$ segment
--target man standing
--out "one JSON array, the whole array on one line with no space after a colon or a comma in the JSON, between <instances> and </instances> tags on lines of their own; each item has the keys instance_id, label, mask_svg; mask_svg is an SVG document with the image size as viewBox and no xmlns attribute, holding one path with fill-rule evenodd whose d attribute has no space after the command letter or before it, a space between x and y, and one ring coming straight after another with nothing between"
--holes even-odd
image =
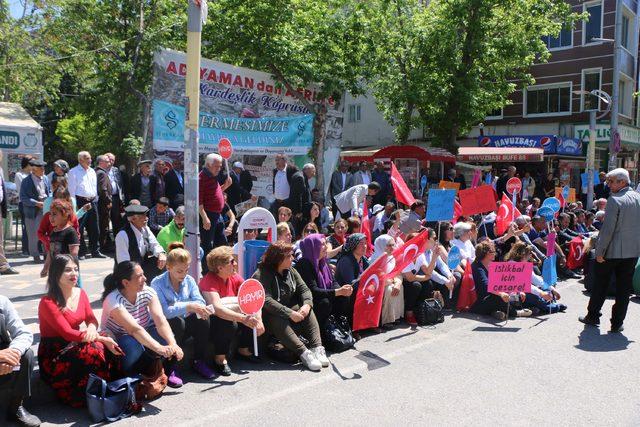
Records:
<instances>
[{"instance_id":1,"label":"man standing","mask_svg":"<svg viewBox=\"0 0 640 427\"><path fill-rule=\"evenodd\" d=\"M21 170L17 172L14 177L14 182L16 186L16 190L19 196L21 189L21 184L24 179L30 175L31 171L30 161L34 158L32 157L34 156L26 155L21 158ZM28 231L26 227L26 223L25 219L23 206L20 201L18 206L21 222L21 233L22 255L29 255L28 246Z\"/></svg>"},{"instance_id":2,"label":"man standing","mask_svg":"<svg viewBox=\"0 0 640 427\"><path fill-rule=\"evenodd\" d=\"M40 160L32 159L30 163L32 169L31 174L22 181L20 192L20 201L22 204L25 217L25 225L28 231L28 241L29 253L33 258L35 263L41 262L38 246L38 238L36 232L42 219L43 213L44 200L50 195L51 190L47 179L44 173L44 167L46 163Z\"/></svg>"},{"instance_id":3,"label":"man standing","mask_svg":"<svg viewBox=\"0 0 640 427\"><path fill-rule=\"evenodd\" d=\"M599 177L600 183L594 186L594 195L597 200L601 198L606 199L610 196L610 189L607 185L606 180L606 176L605 172L600 172ZM591 208L589 205L587 208Z\"/></svg>"},{"instance_id":4,"label":"man standing","mask_svg":"<svg viewBox=\"0 0 640 427\"><path fill-rule=\"evenodd\" d=\"M114 154L110 153L105 154L109 160L109 164L108 173L112 189L110 217L114 238L123 225L122 216L121 214L122 204L125 199L124 193L125 183L123 175L119 169L115 165L116 158Z\"/></svg>"},{"instance_id":5,"label":"man standing","mask_svg":"<svg viewBox=\"0 0 640 427\"><path fill-rule=\"evenodd\" d=\"M70 170L68 176L69 185L68 189L71 196L76 198L77 206L83 206L87 204L91 204L91 209L84 215L80 224L80 249L79 253L81 258L87 254L87 250L84 238L84 231L87 230L89 241L91 256L95 258L106 258L100 251L98 239L99 235L98 216L98 193L97 176L95 170L90 167L92 160L90 153L83 151L78 154L78 165Z\"/></svg>"},{"instance_id":6,"label":"man standing","mask_svg":"<svg viewBox=\"0 0 640 427\"><path fill-rule=\"evenodd\" d=\"M18 271L12 268L5 257L4 248L4 237L3 220L7 215L7 192L4 177L4 171L0 166L0 275L18 274ZM2 160L2 151L0 151L0 163Z\"/></svg>"},{"instance_id":7,"label":"man standing","mask_svg":"<svg viewBox=\"0 0 640 427\"><path fill-rule=\"evenodd\" d=\"M342 160L338 169L334 171L331 177L330 188L330 194L332 206L332 212L335 219L338 210L335 200L335 196L345 191L353 185L353 177L349 170L349 162L345 160Z\"/></svg>"},{"instance_id":8,"label":"man standing","mask_svg":"<svg viewBox=\"0 0 640 427\"><path fill-rule=\"evenodd\" d=\"M515 176L516 172L516 166L509 166L506 172L503 170L501 175L498 179L496 185L496 190L499 201L502 196L506 191L507 181L511 178Z\"/></svg>"},{"instance_id":9,"label":"man standing","mask_svg":"<svg viewBox=\"0 0 640 427\"><path fill-rule=\"evenodd\" d=\"M53 164L53 171L48 174L47 177L49 182L52 183L53 181L53 177L56 176L66 176L69 170L69 166L67 162L66 161L62 159L57 159Z\"/></svg>"},{"instance_id":10,"label":"man standing","mask_svg":"<svg viewBox=\"0 0 640 427\"><path fill-rule=\"evenodd\" d=\"M31 396L31 380L35 359L33 352L30 348L33 342L33 335L26 327L16 312L14 306L6 296L0 295L0 391L4 396L5 390L9 392L8 420L16 422L22 426L38 426L42 423L36 416L29 413L23 406L24 398Z\"/></svg>"},{"instance_id":11,"label":"man standing","mask_svg":"<svg viewBox=\"0 0 640 427\"><path fill-rule=\"evenodd\" d=\"M244 190L242 189L240 179L240 174L243 169L243 166L241 162L235 162L232 167L229 175L232 181L231 185L227 192L227 203L235 215L236 213L235 206L245 200L250 199L250 193L248 197L249 198L245 198L246 195Z\"/></svg>"},{"instance_id":12,"label":"man standing","mask_svg":"<svg viewBox=\"0 0 640 427\"><path fill-rule=\"evenodd\" d=\"M151 160L141 160L137 165L140 171L132 177L131 184L130 199L136 199L140 201L141 205L145 206L149 209L154 206L157 200L157 177L151 174Z\"/></svg>"},{"instance_id":13,"label":"man standing","mask_svg":"<svg viewBox=\"0 0 640 427\"><path fill-rule=\"evenodd\" d=\"M203 274L207 272L206 256L213 247L221 246L227 244L227 239L224 233L224 223L221 218L221 213L225 205L223 191L227 189L231 184L231 178L221 171L222 167L222 157L218 154L212 153L206 156L204 167L199 175L199 202L200 226L201 246L204 252L202 260L202 266Z\"/></svg>"},{"instance_id":14,"label":"man standing","mask_svg":"<svg viewBox=\"0 0 640 427\"><path fill-rule=\"evenodd\" d=\"M166 164L164 160L160 159L156 159L154 163L154 169L153 174L156 178L156 199L165 196L165 185L164 176L166 172Z\"/></svg>"},{"instance_id":15,"label":"man standing","mask_svg":"<svg viewBox=\"0 0 640 427\"><path fill-rule=\"evenodd\" d=\"M110 161L106 155L99 155L96 160L98 166L96 169L96 174L98 193L98 208L99 230L99 244L102 249L106 248L109 231L109 223L112 204L112 199L113 191L111 181L109 177Z\"/></svg>"},{"instance_id":16,"label":"man standing","mask_svg":"<svg viewBox=\"0 0 640 427\"><path fill-rule=\"evenodd\" d=\"M184 204L184 178L181 170L181 164L179 160L175 160L171 163L168 162L168 171L164 174L165 190L165 195L169 200L171 208L175 210Z\"/></svg>"},{"instance_id":17,"label":"man standing","mask_svg":"<svg viewBox=\"0 0 640 427\"><path fill-rule=\"evenodd\" d=\"M623 332L623 324L626 314L632 289L633 276L636 264L640 255L640 227L636 226L640 215L640 194L630 189L630 180L628 170L621 168L617 168L606 174L606 182L611 191L605 210L604 222L599 233L595 251L596 258L595 273L596 282L589 301L587 315L578 319L588 325L599 325L602 306L606 298L611 275L615 274L616 279L615 286L616 290L615 303L612 309L611 324L611 332Z\"/></svg>"},{"instance_id":18,"label":"man standing","mask_svg":"<svg viewBox=\"0 0 640 427\"><path fill-rule=\"evenodd\" d=\"M283 154L278 154L275 158L276 167L273 171L273 194L275 199L271 208L274 216L277 216L278 209L283 205L284 207L290 195L290 182L293 175L298 170L295 166L287 164L287 157Z\"/></svg>"},{"instance_id":19,"label":"man standing","mask_svg":"<svg viewBox=\"0 0 640 427\"><path fill-rule=\"evenodd\" d=\"M143 269L147 282L151 282L153 278L160 274L166 263L166 255L164 250L155 237L147 225L147 216L148 208L141 205L130 205L124 210L127 216L128 222L120 232L116 236L116 264L125 261L134 261L140 264Z\"/></svg>"},{"instance_id":20,"label":"man standing","mask_svg":"<svg viewBox=\"0 0 640 427\"><path fill-rule=\"evenodd\" d=\"M371 174L369 170L369 164L365 161L361 161L359 165L360 169L354 174L353 183L355 185L365 184L367 185L372 182Z\"/></svg>"},{"instance_id":21,"label":"man standing","mask_svg":"<svg viewBox=\"0 0 640 427\"><path fill-rule=\"evenodd\" d=\"M290 196L287 205L291 210L294 217L299 221L301 221L304 213L308 208L311 203L311 191L308 180L315 176L316 170L314 164L308 163L303 166L303 170L297 172L291 177Z\"/></svg>"},{"instance_id":22,"label":"man standing","mask_svg":"<svg viewBox=\"0 0 640 427\"><path fill-rule=\"evenodd\" d=\"M239 176L240 186L243 192L243 201L249 200L251 197L251 193L253 186L253 179L250 173L244 167L243 163L238 161L233 164L233 168Z\"/></svg>"},{"instance_id":23,"label":"man standing","mask_svg":"<svg viewBox=\"0 0 640 427\"><path fill-rule=\"evenodd\" d=\"M374 203L382 205L386 204L388 200L388 195L390 195L392 190L390 175L384 168L384 162L379 160L375 162L375 169L371 175L371 179L376 182L380 185L381 189L378 193L374 198Z\"/></svg>"}]
</instances>

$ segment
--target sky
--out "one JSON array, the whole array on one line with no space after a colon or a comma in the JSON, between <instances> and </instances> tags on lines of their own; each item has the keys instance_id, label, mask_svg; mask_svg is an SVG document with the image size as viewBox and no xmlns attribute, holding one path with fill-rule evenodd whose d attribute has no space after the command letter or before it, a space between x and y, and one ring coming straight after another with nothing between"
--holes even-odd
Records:
<instances>
[{"instance_id":1,"label":"sky","mask_svg":"<svg viewBox=\"0 0 640 427\"><path fill-rule=\"evenodd\" d=\"M23 7L20 1L21 0L8 0L11 15L14 17L19 17L22 13Z\"/></svg>"}]
</instances>

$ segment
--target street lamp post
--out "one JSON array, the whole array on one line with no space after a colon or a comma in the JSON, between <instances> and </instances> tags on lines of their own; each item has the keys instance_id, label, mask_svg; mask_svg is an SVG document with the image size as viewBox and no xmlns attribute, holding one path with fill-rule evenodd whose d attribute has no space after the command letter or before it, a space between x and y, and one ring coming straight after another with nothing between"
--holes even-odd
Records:
<instances>
[{"instance_id":1,"label":"street lamp post","mask_svg":"<svg viewBox=\"0 0 640 427\"><path fill-rule=\"evenodd\" d=\"M587 200L586 209L591 209L593 205L594 194L595 166L596 131L597 120L607 114L611 108L611 97L605 92L597 89L590 91L574 91L575 94L578 94L583 96L592 95L605 103L606 109L598 116L598 109L590 111L589 136L589 143L587 151L587 169L588 177Z\"/></svg>"}]
</instances>

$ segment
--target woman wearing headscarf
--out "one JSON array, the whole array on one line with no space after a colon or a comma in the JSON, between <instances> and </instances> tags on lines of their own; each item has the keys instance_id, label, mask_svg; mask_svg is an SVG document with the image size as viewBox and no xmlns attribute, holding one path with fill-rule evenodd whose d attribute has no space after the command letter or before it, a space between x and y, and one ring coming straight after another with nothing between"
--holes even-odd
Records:
<instances>
[{"instance_id":1,"label":"woman wearing headscarf","mask_svg":"<svg viewBox=\"0 0 640 427\"><path fill-rule=\"evenodd\" d=\"M349 285L353 285L363 272L367 268L369 264L365 255L367 248L366 236L361 233L354 233L347 237L340 253L336 267L335 279L340 286ZM352 299L350 305L348 319L352 322L353 312L353 306L354 300Z\"/></svg>"},{"instance_id":2,"label":"woman wearing headscarf","mask_svg":"<svg viewBox=\"0 0 640 427\"><path fill-rule=\"evenodd\" d=\"M327 245L326 238L321 234L313 233L300 241L301 258L297 261L294 267L313 294L314 309L319 325L323 327L328 317L332 314L339 316L348 316L349 310L349 298L353 291L352 285L348 284L340 286L335 280L327 259Z\"/></svg>"},{"instance_id":3,"label":"woman wearing headscarf","mask_svg":"<svg viewBox=\"0 0 640 427\"><path fill-rule=\"evenodd\" d=\"M404 294L401 275L386 279L385 290L383 299L380 324L383 326L394 323L404 315ZM395 267L395 260L392 255L396 246L395 239L386 233L376 238L374 245L374 252L368 262L372 263L382 256L387 256L387 273L391 272Z\"/></svg>"}]
</instances>

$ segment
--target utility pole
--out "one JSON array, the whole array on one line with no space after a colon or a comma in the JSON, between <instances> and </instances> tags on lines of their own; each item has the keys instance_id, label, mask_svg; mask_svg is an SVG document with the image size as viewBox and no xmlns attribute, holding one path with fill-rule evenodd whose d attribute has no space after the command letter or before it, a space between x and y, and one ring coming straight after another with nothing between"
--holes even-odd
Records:
<instances>
[{"instance_id":1,"label":"utility pole","mask_svg":"<svg viewBox=\"0 0 640 427\"><path fill-rule=\"evenodd\" d=\"M597 110L591 110L589 114L590 119L589 128L589 145L587 151L587 169L588 177L587 200L585 208L588 210L592 209L594 196L595 165L596 127L596 118ZM600 101L598 98L598 104Z\"/></svg>"},{"instance_id":2,"label":"utility pole","mask_svg":"<svg viewBox=\"0 0 640 427\"><path fill-rule=\"evenodd\" d=\"M617 151L618 147L616 141L618 133L619 97L620 65L619 55L621 50L622 12L622 0L616 0L614 35L613 60L612 92L611 93L612 103L611 107L610 130L609 153L609 162L608 169L611 170L617 167Z\"/></svg>"},{"instance_id":3,"label":"utility pole","mask_svg":"<svg viewBox=\"0 0 640 427\"><path fill-rule=\"evenodd\" d=\"M185 222L186 248L192 256L193 261L190 266L189 274L197 281L200 276L200 263L198 259L200 245L199 240L199 206L198 202L199 184L198 178L199 172L199 136L198 132L199 110L199 95L201 48L201 34L203 22L203 16L206 18L207 0L188 0L187 43L186 61L187 61L185 94L186 102L186 113L184 137L185 141L184 148Z\"/></svg>"}]
</instances>

